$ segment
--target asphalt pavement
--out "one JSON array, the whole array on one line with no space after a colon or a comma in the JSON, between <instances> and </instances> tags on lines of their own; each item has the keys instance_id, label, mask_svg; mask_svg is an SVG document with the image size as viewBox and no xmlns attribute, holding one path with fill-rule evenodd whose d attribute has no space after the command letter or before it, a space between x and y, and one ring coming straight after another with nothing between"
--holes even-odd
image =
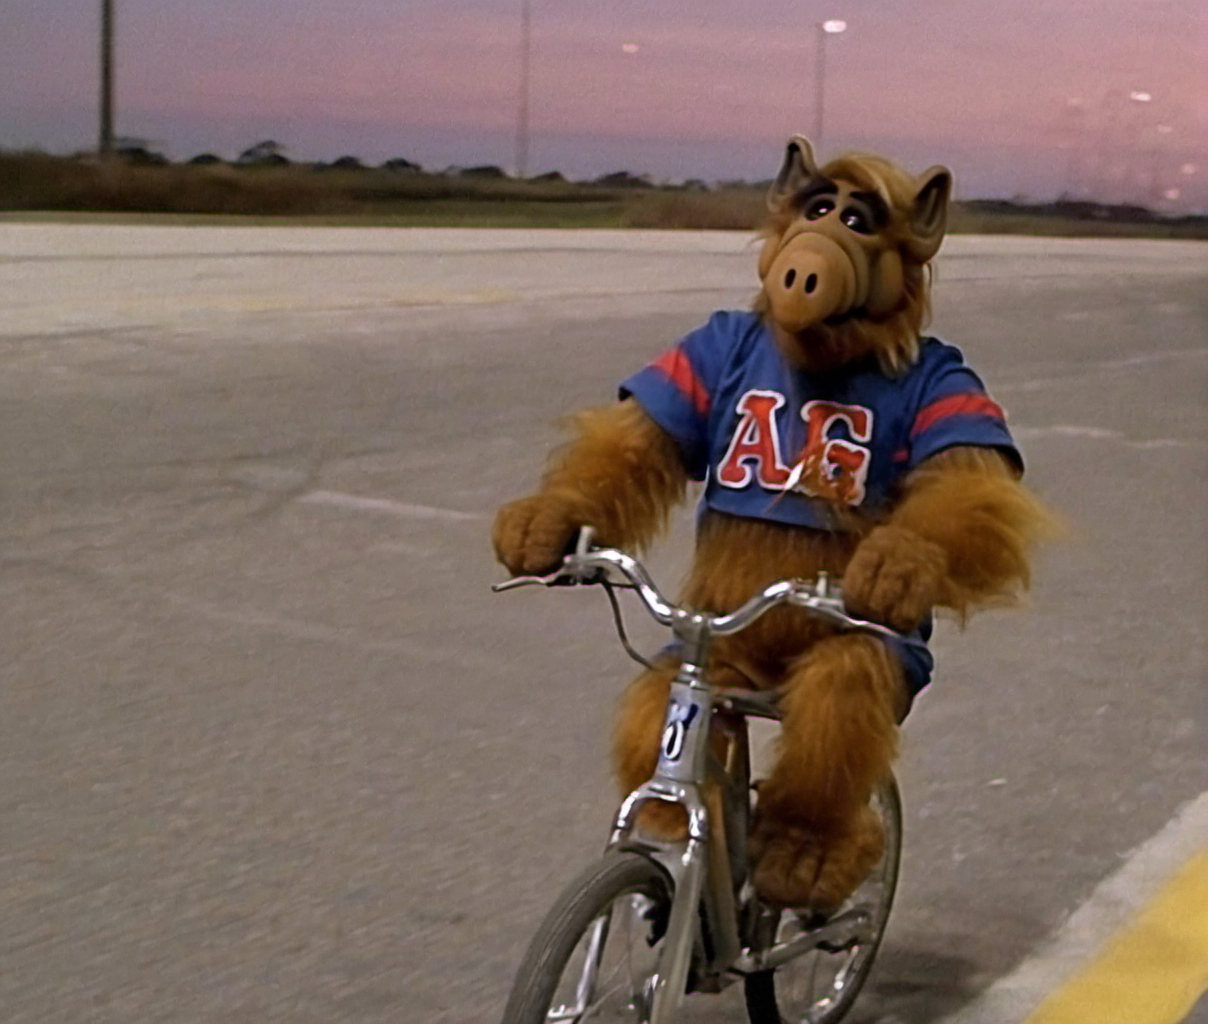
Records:
<instances>
[{"instance_id":1,"label":"asphalt pavement","mask_svg":"<svg viewBox=\"0 0 1208 1024\"><path fill-rule=\"evenodd\" d=\"M493 509L533 485L565 411L611 400L616 384L718 308L749 303L757 249L738 234L171 227L0 223L0 979L0 1018L9 1024L224 1021L463 1024L496 1019L524 944L559 887L603 844L614 798L606 767L607 724L630 665L613 640L607 607L596 592L496 594L488 536ZM1091 951L1104 934L1062 930L1102 892L1112 893L1111 927L1127 920L1163 879L1120 872L1157 848L1208 789L1208 536L1208 244L954 237L939 257L933 330L963 348L1008 413L1035 489L1069 521L1070 536L1041 555L1029 607L939 626L937 677L907 721L900 772L908 816L902 886L877 971L851 1020L918 1024L968 1012L1061 941ZM671 587L688 558L692 511L686 508L650 563ZM1039 993L1016 985L998 1024L1023 1022ZM742 1019L733 1000L698 1020ZM640 640L659 639L634 617Z\"/></svg>"}]
</instances>

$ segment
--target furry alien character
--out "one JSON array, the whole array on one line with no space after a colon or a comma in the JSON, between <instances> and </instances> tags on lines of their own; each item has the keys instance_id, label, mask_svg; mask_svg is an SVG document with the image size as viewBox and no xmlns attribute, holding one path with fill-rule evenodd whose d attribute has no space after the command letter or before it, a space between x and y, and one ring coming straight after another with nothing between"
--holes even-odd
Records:
<instances>
[{"instance_id":1,"label":"furry alien character","mask_svg":"<svg viewBox=\"0 0 1208 1024\"><path fill-rule=\"evenodd\" d=\"M618 403L577 414L574 439L556 452L536 494L502 507L492 535L497 556L512 573L543 572L555 567L579 526L591 525L601 544L640 549L654 538L692 480L705 481L694 559L682 596L693 608L728 613L772 580L828 573L840 580L849 609L908 635L898 645L860 634L840 634L791 607L780 606L743 633L716 641L711 663L723 685L781 689L784 722L775 765L761 786L752 843L755 887L765 899L786 906L832 911L856 887L881 854L884 837L869 804L871 789L890 771L901 721L933 668L927 640L933 608L948 608L962 618L976 606L1011 598L1029 582L1029 550L1048 525L1045 510L1018 482L1023 467L1000 410L956 348L920 333L929 313L929 266L945 233L952 175L938 166L916 177L879 156L847 155L818 168L806 138L794 137L772 188L758 269L762 285L752 311L719 312L623 385ZM645 781L654 770L674 657L669 654L625 691L615 734L613 763L625 792ZM680 809L653 803L644 826L674 832Z\"/></svg>"}]
</instances>

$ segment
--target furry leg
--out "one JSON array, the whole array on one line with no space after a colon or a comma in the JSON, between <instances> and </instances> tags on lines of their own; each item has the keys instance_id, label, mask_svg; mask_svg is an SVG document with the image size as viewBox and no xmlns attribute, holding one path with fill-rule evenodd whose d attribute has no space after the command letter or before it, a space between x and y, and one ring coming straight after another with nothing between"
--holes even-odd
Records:
<instances>
[{"instance_id":1,"label":"furry leg","mask_svg":"<svg viewBox=\"0 0 1208 1024\"><path fill-rule=\"evenodd\" d=\"M897 723L905 707L906 693L901 669L881 643L867 636L849 635L823 639L794 665L787 680L781 748L770 778L760 786L757 820L752 839L752 853L756 861L754 884L763 897L780 905L832 911L853 891L881 855L884 839L878 820L868 806L873 786L888 775L897 749Z\"/></svg>"}]
</instances>

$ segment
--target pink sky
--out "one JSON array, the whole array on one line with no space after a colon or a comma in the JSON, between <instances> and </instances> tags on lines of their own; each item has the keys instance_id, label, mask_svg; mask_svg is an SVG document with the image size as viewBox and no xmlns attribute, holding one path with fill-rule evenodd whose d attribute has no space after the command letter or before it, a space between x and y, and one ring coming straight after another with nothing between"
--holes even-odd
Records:
<instances>
[{"instance_id":1,"label":"pink sky","mask_svg":"<svg viewBox=\"0 0 1208 1024\"><path fill-rule=\"evenodd\" d=\"M531 172L556 169L580 178L622 168L670 179L771 176L786 137L814 126L815 24L825 18L844 18L848 31L828 39L824 150L853 146L880 150L917 168L940 161L955 168L961 194L1051 197L1064 190L1120 200L1153 202L1177 188L1167 207L1208 209L1208 2L1192 0L788 0L532 0ZM277 138L298 159L328 159L350 152L372 161L402 155L435 169L451 164L514 164L521 0L118 0L118 132L151 140L175 158L207 150L230 156L261 137ZM70 150L95 145L99 0L6 0L0 41L0 146Z\"/></svg>"}]
</instances>

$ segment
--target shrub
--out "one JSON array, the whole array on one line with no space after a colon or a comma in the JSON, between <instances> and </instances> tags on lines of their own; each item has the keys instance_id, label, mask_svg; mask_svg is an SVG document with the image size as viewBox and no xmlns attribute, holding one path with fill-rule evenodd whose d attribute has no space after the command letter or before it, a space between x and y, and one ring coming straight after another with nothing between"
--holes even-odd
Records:
<instances>
[{"instance_id":1,"label":"shrub","mask_svg":"<svg viewBox=\"0 0 1208 1024\"><path fill-rule=\"evenodd\" d=\"M493 165L480 165L461 169L459 173L461 177L491 180L500 180L508 178L507 173L500 167Z\"/></svg>"}]
</instances>

